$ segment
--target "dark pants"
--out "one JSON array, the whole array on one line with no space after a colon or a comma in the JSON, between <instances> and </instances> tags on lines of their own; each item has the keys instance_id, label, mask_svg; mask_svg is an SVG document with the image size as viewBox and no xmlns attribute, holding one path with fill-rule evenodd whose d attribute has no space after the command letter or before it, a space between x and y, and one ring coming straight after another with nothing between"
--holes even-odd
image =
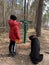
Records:
<instances>
[{"instance_id":1,"label":"dark pants","mask_svg":"<svg viewBox=\"0 0 49 65\"><path fill-rule=\"evenodd\" d=\"M10 40L9 49L10 54L11 53L15 52L15 41Z\"/></svg>"}]
</instances>

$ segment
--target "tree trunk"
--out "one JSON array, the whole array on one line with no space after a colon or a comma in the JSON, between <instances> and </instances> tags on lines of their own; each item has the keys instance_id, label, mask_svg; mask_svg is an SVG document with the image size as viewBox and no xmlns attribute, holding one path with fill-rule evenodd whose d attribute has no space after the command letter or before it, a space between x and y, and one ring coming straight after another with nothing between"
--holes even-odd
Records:
<instances>
[{"instance_id":1,"label":"tree trunk","mask_svg":"<svg viewBox=\"0 0 49 65\"><path fill-rule=\"evenodd\" d=\"M36 12L36 23L37 21L36 26L36 32L37 36L40 36L41 34L41 29L42 17L42 10L43 4L43 0L39 0L38 8Z\"/></svg>"},{"instance_id":2,"label":"tree trunk","mask_svg":"<svg viewBox=\"0 0 49 65\"><path fill-rule=\"evenodd\" d=\"M14 1L16 0L12 0L12 7L11 14L14 14Z\"/></svg>"},{"instance_id":3,"label":"tree trunk","mask_svg":"<svg viewBox=\"0 0 49 65\"><path fill-rule=\"evenodd\" d=\"M7 27L6 26L6 22L5 13L6 8L5 10L5 0L3 0L3 26Z\"/></svg>"},{"instance_id":4,"label":"tree trunk","mask_svg":"<svg viewBox=\"0 0 49 65\"><path fill-rule=\"evenodd\" d=\"M29 12L29 0L28 0L27 7L27 19L28 21L28 17L29 15L28 16Z\"/></svg>"},{"instance_id":5,"label":"tree trunk","mask_svg":"<svg viewBox=\"0 0 49 65\"><path fill-rule=\"evenodd\" d=\"M26 20L26 0L24 2L24 20Z\"/></svg>"}]
</instances>

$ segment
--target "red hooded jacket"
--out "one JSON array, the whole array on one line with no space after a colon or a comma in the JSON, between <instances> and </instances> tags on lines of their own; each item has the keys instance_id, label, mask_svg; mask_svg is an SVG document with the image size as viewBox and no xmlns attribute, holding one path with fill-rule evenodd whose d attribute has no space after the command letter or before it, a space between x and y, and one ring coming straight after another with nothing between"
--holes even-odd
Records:
<instances>
[{"instance_id":1,"label":"red hooded jacket","mask_svg":"<svg viewBox=\"0 0 49 65\"><path fill-rule=\"evenodd\" d=\"M9 23L10 28L9 32L9 36L10 40L15 41L16 39L20 39L20 22L17 22L10 19L8 23Z\"/></svg>"}]
</instances>

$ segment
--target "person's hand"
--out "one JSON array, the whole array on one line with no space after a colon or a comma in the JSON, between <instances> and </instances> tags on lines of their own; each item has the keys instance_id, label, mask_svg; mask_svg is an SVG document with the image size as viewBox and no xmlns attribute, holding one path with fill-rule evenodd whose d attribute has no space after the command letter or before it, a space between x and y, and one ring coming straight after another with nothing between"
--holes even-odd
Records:
<instances>
[{"instance_id":1,"label":"person's hand","mask_svg":"<svg viewBox=\"0 0 49 65\"><path fill-rule=\"evenodd\" d=\"M22 24L22 22L19 23Z\"/></svg>"},{"instance_id":2,"label":"person's hand","mask_svg":"<svg viewBox=\"0 0 49 65\"><path fill-rule=\"evenodd\" d=\"M20 39L16 39L16 43L18 43L18 44L22 42L22 40Z\"/></svg>"}]
</instances>

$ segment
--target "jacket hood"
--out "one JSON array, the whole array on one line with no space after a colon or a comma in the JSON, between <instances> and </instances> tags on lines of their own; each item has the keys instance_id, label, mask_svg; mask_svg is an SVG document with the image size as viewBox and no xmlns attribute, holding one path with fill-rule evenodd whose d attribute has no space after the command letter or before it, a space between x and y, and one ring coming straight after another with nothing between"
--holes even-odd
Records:
<instances>
[{"instance_id":1,"label":"jacket hood","mask_svg":"<svg viewBox=\"0 0 49 65\"><path fill-rule=\"evenodd\" d=\"M14 21L10 19L9 22L8 22L10 27L17 25L19 25L19 22Z\"/></svg>"}]
</instances>

